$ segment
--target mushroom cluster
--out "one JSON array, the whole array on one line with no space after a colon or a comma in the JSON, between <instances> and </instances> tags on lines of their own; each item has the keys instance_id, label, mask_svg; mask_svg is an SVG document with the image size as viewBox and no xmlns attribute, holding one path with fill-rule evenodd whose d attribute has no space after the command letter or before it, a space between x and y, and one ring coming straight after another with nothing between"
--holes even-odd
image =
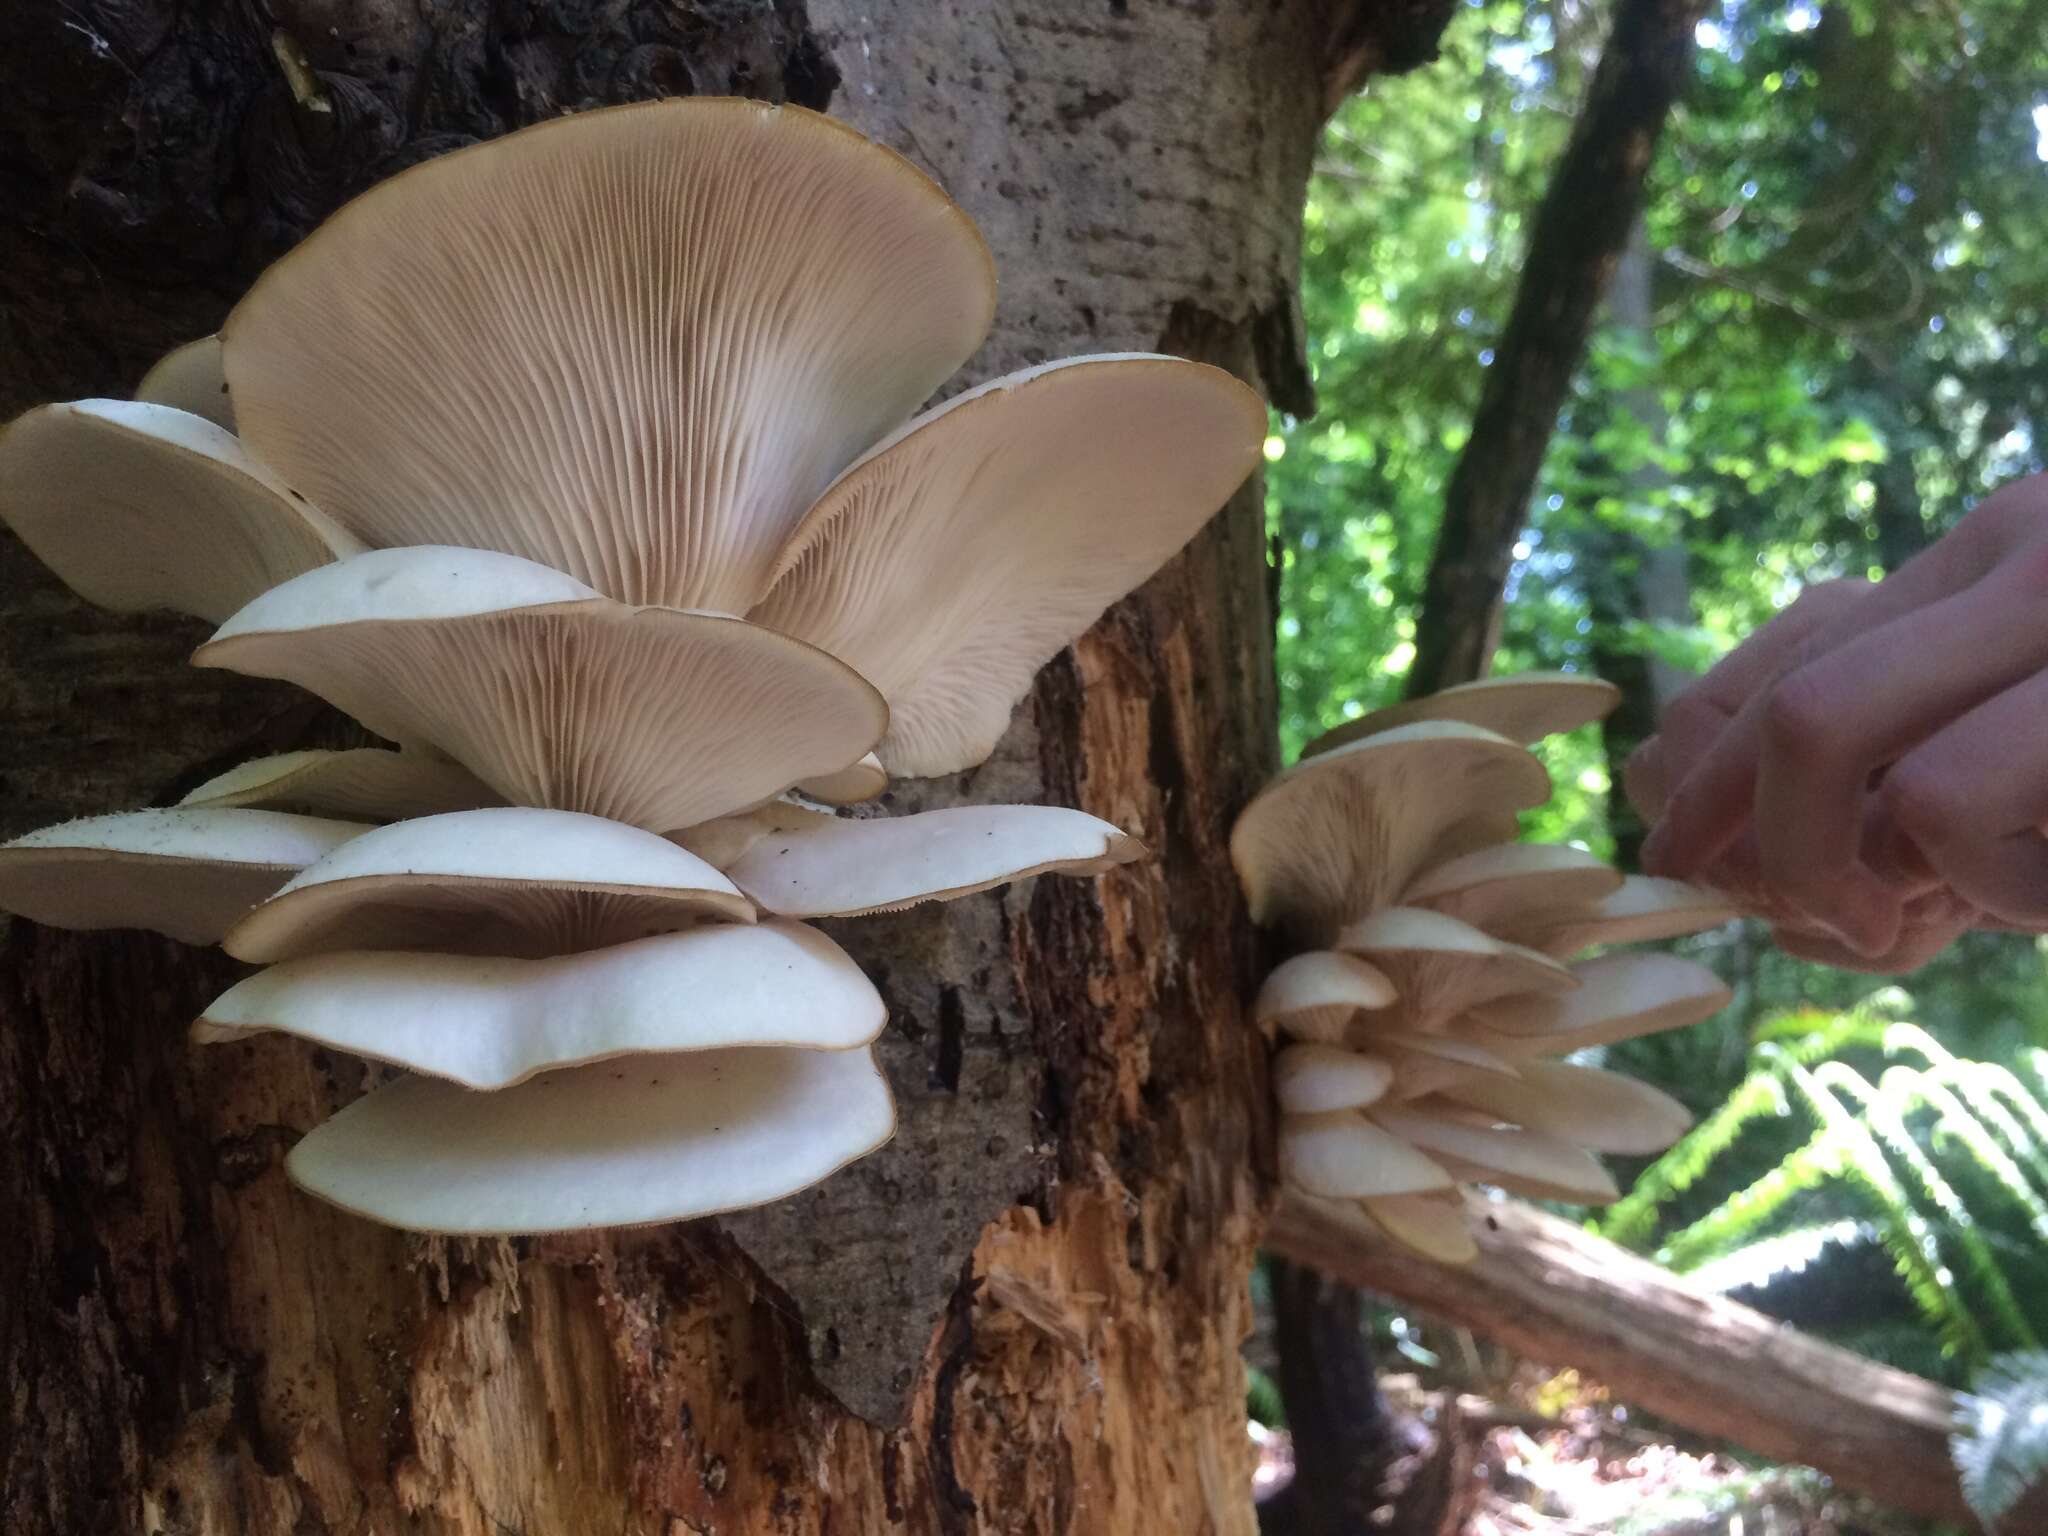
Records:
<instances>
[{"instance_id":1,"label":"mushroom cluster","mask_svg":"<svg viewBox=\"0 0 2048 1536\"><path fill-rule=\"evenodd\" d=\"M1361 1209L1392 1238L1449 1263L1475 1255L1460 1185L1469 1182L1578 1204L1614 1200L1618 1191L1594 1154L1661 1151L1686 1130L1687 1112L1667 1095L1619 1074L1558 1059L1575 1052L1701 1021L1727 1004L1728 992L1711 970L1671 954L1605 948L1706 930L1736 915L1726 898L1676 881L1624 875L1576 847L1516 842L1518 814L1549 798L1549 778L1528 744L1604 717L1618 697L1609 684L1569 674L1528 674L1455 687L1361 717L1318 739L1244 810L1232 832L1231 854L1255 921L1279 928L1298 951L1269 974L1253 1006L1259 1026L1286 1038L1274 1062L1283 1179L1297 1194Z\"/></svg>"},{"instance_id":2,"label":"mushroom cluster","mask_svg":"<svg viewBox=\"0 0 2048 1536\"><path fill-rule=\"evenodd\" d=\"M199 786L177 807L76 820L0 846L0 908L60 927L145 927L264 966L211 1004L194 1029L203 1042L275 1030L405 1069L300 1140L286 1166L300 1186L367 1217L418 1230L484 1234L650 1223L764 1203L812 1183L889 1138L895 1109L869 1046L885 1023L881 997L847 954L803 918L861 914L962 895L1035 873L1097 874L1141 851L1115 826L1059 806L972 806L890 818L836 810L880 795L891 775L945 775L985 760L1040 666L1183 546L1256 466L1266 422L1256 393L1217 368L1150 354L1073 358L1006 376L911 415L981 345L994 315L994 266L974 224L910 163L818 114L739 101L685 100L573 116L421 164L359 196L260 278L220 333L166 357L131 401L87 400L32 409L0 433L0 516L76 592L112 610L174 609L217 624L194 663L297 683L393 746L264 757Z\"/></svg>"}]
</instances>

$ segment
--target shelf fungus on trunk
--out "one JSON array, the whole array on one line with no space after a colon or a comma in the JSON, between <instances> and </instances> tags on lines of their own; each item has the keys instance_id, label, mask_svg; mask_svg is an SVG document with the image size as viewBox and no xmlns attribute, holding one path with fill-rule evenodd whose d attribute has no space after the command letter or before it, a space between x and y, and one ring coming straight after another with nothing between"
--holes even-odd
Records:
<instances>
[{"instance_id":1,"label":"shelf fungus on trunk","mask_svg":"<svg viewBox=\"0 0 2048 1536\"><path fill-rule=\"evenodd\" d=\"M1039 667L1178 551L1257 467L1266 425L1258 395L1221 369L1151 354L1064 359L994 380L911 416L979 348L994 315L995 271L974 224L915 166L826 118L792 107L700 98L567 117L416 166L354 200L261 277L220 331L164 358L132 400L41 406L0 433L0 513L70 586L109 608L181 610L218 625L194 662L298 683L392 745L262 757L203 783L177 808L76 821L0 847L0 908L67 927L144 926L260 964L193 1026L201 1043L278 1031L402 1071L302 1139L286 1165L300 1185L352 1212L419 1231L521 1233L667 1221L764 1203L815 1182L889 1138L895 1111L870 1047L886 1023L881 995L835 942L799 921L950 899L1037 874L1098 875L1143 854L1124 830L1060 806L970 806L895 817L872 814L891 777L955 773L987 758Z\"/></svg>"},{"instance_id":2,"label":"shelf fungus on trunk","mask_svg":"<svg viewBox=\"0 0 2048 1536\"><path fill-rule=\"evenodd\" d=\"M1468 684L1357 719L1324 736L1246 807L1232 833L1232 857L1254 916L1306 947L1271 971L1253 1005L1258 1024L1283 1040L1274 1062L1283 1178L1299 1196L1361 1209L1392 1238L1447 1263L1475 1255L1461 1185L1480 1184L1535 1198L1594 1204L1617 1196L1595 1153L1642 1154L1663 1149L1687 1129L1687 1112L1666 1094L1616 1073L1558 1057L1702 1020L1726 1006L1729 991L1705 966L1664 952L1586 951L1704 931L1738 915L1728 897L1673 881L1623 875L1579 848L1514 842L1517 815L1548 796L1548 779L1528 744L1599 719L1617 698L1611 686L1579 675L1537 674Z\"/></svg>"}]
</instances>

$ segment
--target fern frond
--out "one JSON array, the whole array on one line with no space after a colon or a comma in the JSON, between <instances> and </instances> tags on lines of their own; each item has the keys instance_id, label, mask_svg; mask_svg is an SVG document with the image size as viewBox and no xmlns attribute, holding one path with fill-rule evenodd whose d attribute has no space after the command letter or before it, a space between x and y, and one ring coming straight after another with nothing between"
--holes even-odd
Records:
<instances>
[{"instance_id":1,"label":"fern frond","mask_svg":"<svg viewBox=\"0 0 2048 1536\"><path fill-rule=\"evenodd\" d=\"M1988 1529L1997 1528L2031 1491L2048 1481L2048 1352L2034 1351L2000 1356L1992 1361L1969 1394L1959 1396L1952 1450L1966 1500Z\"/></svg>"},{"instance_id":2,"label":"fern frond","mask_svg":"<svg viewBox=\"0 0 2048 1536\"><path fill-rule=\"evenodd\" d=\"M1813 1079L1856 1100L1871 1138L1908 1170L1920 1194L1940 1212L1972 1275L2008 1337L2032 1348L2039 1340L2020 1308L2003 1271L1963 1200L1910 1134L1898 1105L1842 1062L1826 1062L1814 1069ZM1959 1316L1968 1317L1968 1311L1951 1283L1943 1286L1944 1295L1955 1297ZM1924 1228L1926 1224L1915 1210L1915 1220ZM1982 1333L1971 1318L1971 1331ZM1981 1359L1981 1353L1966 1358Z\"/></svg>"},{"instance_id":3,"label":"fern frond","mask_svg":"<svg viewBox=\"0 0 2048 1536\"><path fill-rule=\"evenodd\" d=\"M1987 1341L1942 1259L1936 1237L1895 1172L1873 1132L1836 1097L1835 1086L1851 1089L1859 1099L1876 1097L1865 1081L1841 1063L1827 1062L1814 1073L1794 1067L1791 1080L1841 1148L1844 1173L1875 1207L1879 1235L1914 1302L1937 1332L1948 1352L1979 1362L1989 1353Z\"/></svg>"},{"instance_id":4,"label":"fern frond","mask_svg":"<svg viewBox=\"0 0 2048 1536\"><path fill-rule=\"evenodd\" d=\"M1935 1073L1895 1067L1885 1073L1878 1087L1905 1112L1922 1103L1936 1111L1936 1132L1953 1135L1988 1173L2003 1194L2025 1213L2037 1239L2048 1244L2048 1207L2013 1158L1986 1129L1984 1124Z\"/></svg>"},{"instance_id":5,"label":"fern frond","mask_svg":"<svg viewBox=\"0 0 2048 1536\"><path fill-rule=\"evenodd\" d=\"M1656 1253L1657 1261L1674 1271L1690 1274L1703 1265L1728 1259L1761 1241L1764 1227L1797 1196L1815 1188L1842 1171L1840 1151L1834 1138L1823 1130L1743 1189L1737 1190L1693 1222L1670 1235Z\"/></svg>"},{"instance_id":6,"label":"fern frond","mask_svg":"<svg viewBox=\"0 0 2048 1536\"><path fill-rule=\"evenodd\" d=\"M1720 1294L1765 1286L1779 1276L1804 1271L1831 1250L1874 1240L1876 1235L1870 1223L1852 1218L1797 1225L1756 1240L1684 1271L1698 1287Z\"/></svg>"},{"instance_id":7,"label":"fern frond","mask_svg":"<svg viewBox=\"0 0 2048 1536\"><path fill-rule=\"evenodd\" d=\"M1660 1207L1696 1184L1727 1151L1751 1122L1789 1114L1789 1105L1778 1072L1767 1069L1753 1074L1735 1088L1727 1099L1639 1175L1626 1196L1610 1208L1600 1226L1602 1234L1618 1244L1641 1250L1653 1234Z\"/></svg>"}]
</instances>

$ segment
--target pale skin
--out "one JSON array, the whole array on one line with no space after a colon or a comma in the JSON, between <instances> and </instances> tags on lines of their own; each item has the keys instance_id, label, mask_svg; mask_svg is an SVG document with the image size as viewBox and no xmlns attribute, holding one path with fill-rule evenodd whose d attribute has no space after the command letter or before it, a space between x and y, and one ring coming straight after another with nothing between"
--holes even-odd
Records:
<instances>
[{"instance_id":1,"label":"pale skin","mask_svg":"<svg viewBox=\"0 0 2048 1536\"><path fill-rule=\"evenodd\" d=\"M1647 870L1730 889L1770 921L1779 944L1801 957L1862 970L1913 970L1972 927L2048 933L2048 475L2011 483L1971 511L1950 533L1881 582L1843 581L1814 587L1675 699L1626 770L1627 792L1653 828L1642 854Z\"/></svg>"}]
</instances>

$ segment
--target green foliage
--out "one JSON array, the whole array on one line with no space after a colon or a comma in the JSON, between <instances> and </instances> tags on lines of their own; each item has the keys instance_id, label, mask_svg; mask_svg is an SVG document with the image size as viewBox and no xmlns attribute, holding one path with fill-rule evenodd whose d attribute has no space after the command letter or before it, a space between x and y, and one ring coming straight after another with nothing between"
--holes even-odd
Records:
<instances>
[{"instance_id":1,"label":"green foliage","mask_svg":"<svg viewBox=\"0 0 2048 1536\"><path fill-rule=\"evenodd\" d=\"M1988 1528L1996 1526L2034 1489L2048 1483L2048 1351L2035 1350L1999 1356L1980 1376L1971 1393L1960 1398L1953 1449L1966 1501Z\"/></svg>"},{"instance_id":2,"label":"green foliage","mask_svg":"<svg viewBox=\"0 0 2048 1536\"><path fill-rule=\"evenodd\" d=\"M2041 1091L1998 1063L1958 1057L1905 1017L1911 1000L1894 989L1838 1016L1797 1013L1770 1021L1758 1034L1748 1073L1716 1110L1643 1174L1601 1225L1607 1236L1728 1288L1815 1263L1834 1245L1870 1239L1882 1244L1913 1307L1938 1339L1951 1377L2002 1349L2035 1347L2048 1325L2048 1106ZM1769 1165L1699 1209L1687 1209L1689 1194L1709 1188L1746 1136L1764 1136L1775 1155Z\"/></svg>"}]
</instances>

